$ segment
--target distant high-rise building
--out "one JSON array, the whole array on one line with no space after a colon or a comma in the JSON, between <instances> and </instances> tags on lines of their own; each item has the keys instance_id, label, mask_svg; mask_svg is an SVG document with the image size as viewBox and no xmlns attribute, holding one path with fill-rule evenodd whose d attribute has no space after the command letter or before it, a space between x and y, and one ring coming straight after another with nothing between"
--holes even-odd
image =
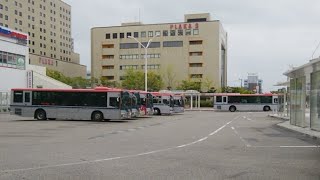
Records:
<instances>
[{"instance_id":1,"label":"distant high-rise building","mask_svg":"<svg viewBox=\"0 0 320 180\"><path fill-rule=\"evenodd\" d=\"M73 51L73 40L71 34L71 6L60 0L0 0L0 26L8 27L17 31L23 32L29 35L29 64L34 65L43 66L61 72L67 76L73 77L78 76L86 77L86 66L79 64L80 60L79 54L78 54Z\"/></svg>"},{"instance_id":2,"label":"distant high-rise building","mask_svg":"<svg viewBox=\"0 0 320 180\"><path fill-rule=\"evenodd\" d=\"M258 74L254 73L248 73L248 75L247 79L244 80L244 88L249 89L247 90L253 91L257 93L262 93L262 84L263 82L260 78L259 80Z\"/></svg>"}]
</instances>

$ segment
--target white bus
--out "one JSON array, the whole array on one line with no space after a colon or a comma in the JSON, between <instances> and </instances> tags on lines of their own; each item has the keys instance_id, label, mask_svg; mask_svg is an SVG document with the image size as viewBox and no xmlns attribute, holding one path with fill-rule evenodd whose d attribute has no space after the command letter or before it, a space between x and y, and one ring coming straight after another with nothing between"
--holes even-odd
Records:
<instances>
[{"instance_id":1,"label":"white bus","mask_svg":"<svg viewBox=\"0 0 320 180\"><path fill-rule=\"evenodd\" d=\"M173 101L173 96L171 94L167 93L152 92L151 94L153 95L153 106L154 114L157 115L165 114L169 115L173 113L174 102Z\"/></svg>"},{"instance_id":2,"label":"white bus","mask_svg":"<svg viewBox=\"0 0 320 180\"><path fill-rule=\"evenodd\" d=\"M231 112L240 111L264 111L277 110L278 108L278 95L270 94L272 93L264 94L250 94L228 93L215 93L214 96L214 108L218 110L231 111Z\"/></svg>"},{"instance_id":3,"label":"white bus","mask_svg":"<svg viewBox=\"0 0 320 180\"><path fill-rule=\"evenodd\" d=\"M11 89L12 94L11 99L10 110L12 115L18 115L24 117L34 117L35 119L42 120L68 119L81 120L87 120L100 121L112 119L124 119L131 118L131 114L130 97L129 92L118 90L111 90L103 88L98 88L94 89Z\"/></svg>"}]
</instances>

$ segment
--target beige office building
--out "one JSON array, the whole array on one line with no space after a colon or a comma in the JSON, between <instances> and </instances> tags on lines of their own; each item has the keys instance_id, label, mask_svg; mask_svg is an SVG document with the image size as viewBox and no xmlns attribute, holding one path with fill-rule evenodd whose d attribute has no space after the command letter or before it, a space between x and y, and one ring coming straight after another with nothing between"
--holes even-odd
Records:
<instances>
[{"instance_id":1,"label":"beige office building","mask_svg":"<svg viewBox=\"0 0 320 180\"><path fill-rule=\"evenodd\" d=\"M126 69L131 69L144 70L144 50L137 41L141 42L145 46L150 39L153 40L148 49L148 69L158 71L162 76L165 83L163 89L169 86L173 88L177 87L182 80L191 80L202 83L202 89L205 90L205 84L209 83L211 87L219 88L227 85L227 34L224 30L219 20L210 20L210 14L191 14L185 16L185 22L153 24L128 23L113 27L96 27L91 29L91 49L92 53L91 66L91 70L92 76L97 78L104 77L110 80L119 82L125 78ZM168 78L168 73L173 75L173 79Z\"/></svg>"},{"instance_id":2,"label":"beige office building","mask_svg":"<svg viewBox=\"0 0 320 180\"><path fill-rule=\"evenodd\" d=\"M29 63L33 65L37 65L46 67L50 69L56 70L61 72L67 76L74 77L78 76L85 77L86 75L86 66L80 64L79 54L73 52L73 40L71 34L71 6L60 0L0 0L0 26L2 26L26 33L29 35Z\"/></svg>"}]
</instances>

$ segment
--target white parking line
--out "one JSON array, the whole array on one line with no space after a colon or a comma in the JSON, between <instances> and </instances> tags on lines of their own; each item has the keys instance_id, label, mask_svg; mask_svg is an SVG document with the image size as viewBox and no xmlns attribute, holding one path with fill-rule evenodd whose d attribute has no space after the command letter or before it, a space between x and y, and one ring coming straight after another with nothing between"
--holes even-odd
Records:
<instances>
[{"instance_id":1,"label":"white parking line","mask_svg":"<svg viewBox=\"0 0 320 180\"><path fill-rule=\"evenodd\" d=\"M240 139L244 144L246 147L252 147L249 143L242 138L242 137L234 127L231 127L231 128Z\"/></svg>"}]
</instances>

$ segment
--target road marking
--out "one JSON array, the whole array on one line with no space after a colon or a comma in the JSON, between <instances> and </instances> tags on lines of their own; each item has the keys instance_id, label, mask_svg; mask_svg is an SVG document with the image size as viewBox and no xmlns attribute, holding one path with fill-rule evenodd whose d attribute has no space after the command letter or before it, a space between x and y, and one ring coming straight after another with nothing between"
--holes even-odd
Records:
<instances>
[{"instance_id":1,"label":"road marking","mask_svg":"<svg viewBox=\"0 0 320 180\"><path fill-rule=\"evenodd\" d=\"M311 146L252 146L250 147L257 148L320 148L320 146L313 145Z\"/></svg>"},{"instance_id":2,"label":"road marking","mask_svg":"<svg viewBox=\"0 0 320 180\"><path fill-rule=\"evenodd\" d=\"M26 171L39 170L43 169L54 168L69 166L78 165L89 164L101 162L116 160L123 159L132 158L147 155L158 153L162 152L176 149L180 148L184 148L195 144L198 143L202 142L206 140L211 136L217 133L238 118L239 117L237 117L230 121L211 133L207 136L203 137L198 140L194 141L190 143L172 147L163 149L146 152L137 154L124 156L120 156L102 159L93 160L89 161L82 161L78 162L61 164L44 166L30 168L14 169L10 170L6 170L0 171L0 175L2 173L8 173Z\"/></svg>"},{"instance_id":3,"label":"road marking","mask_svg":"<svg viewBox=\"0 0 320 180\"><path fill-rule=\"evenodd\" d=\"M231 128L235 133L238 137L239 135L240 140L243 142L246 147L252 147L249 143L242 138L242 137L234 127L231 127Z\"/></svg>"}]
</instances>

